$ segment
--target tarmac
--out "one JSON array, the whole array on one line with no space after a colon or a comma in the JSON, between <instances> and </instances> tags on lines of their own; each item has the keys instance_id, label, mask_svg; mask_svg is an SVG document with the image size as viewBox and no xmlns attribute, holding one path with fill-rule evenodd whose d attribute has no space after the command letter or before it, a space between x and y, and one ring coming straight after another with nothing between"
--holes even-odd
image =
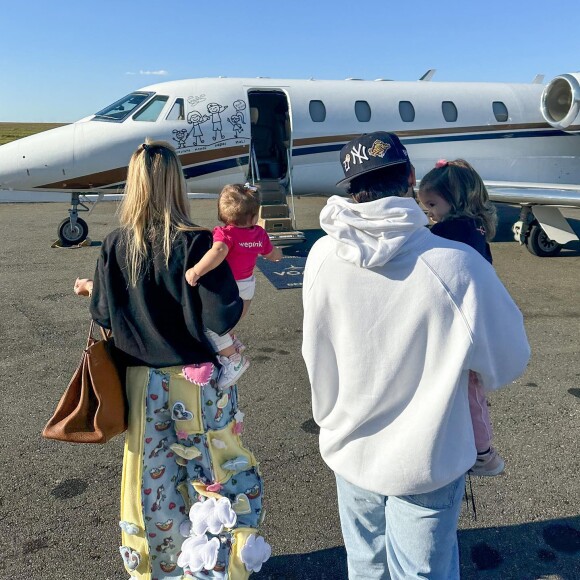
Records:
<instances>
[{"instance_id":1,"label":"tarmac","mask_svg":"<svg viewBox=\"0 0 580 580\"><path fill-rule=\"evenodd\" d=\"M116 226L116 202L102 202L87 219L93 246L75 249L51 248L59 222L67 215L68 203L0 204L0 386L0 440L3 480L0 490L0 578L7 580L77 580L114 580L127 578L120 555L119 494L123 445L122 435L105 445L74 445L44 440L40 434L64 390L84 348L89 324L88 303L71 292L76 276L92 277L101 239ZM477 519L470 503L462 509L459 534L462 579L580 579L580 487L578 483L580 419L580 308L579 304L580 242L570 243L557 258L536 258L512 239L510 228L518 216L518 209L504 205L500 210L500 228L492 249L497 272L522 311L533 353L529 368L518 381L489 396L496 446L507 462L504 476L472 479ZM245 413L244 443L258 458L264 480L267 515L261 532L272 546L273 555L254 579L346 580L346 560L339 524L333 475L320 458L310 403L310 387L301 355L302 325L301 289L278 290L257 270L257 292L249 316L237 328L253 364L239 383L240 404ZM317 216L326 199L314 196L296 199L297 225L307 235L307 245L321 234ZM215 200L190 200L194 221L210 228L217 223ZM580 210L564 210L575 231L580 234Z\"/></svg>"}]
</instances>

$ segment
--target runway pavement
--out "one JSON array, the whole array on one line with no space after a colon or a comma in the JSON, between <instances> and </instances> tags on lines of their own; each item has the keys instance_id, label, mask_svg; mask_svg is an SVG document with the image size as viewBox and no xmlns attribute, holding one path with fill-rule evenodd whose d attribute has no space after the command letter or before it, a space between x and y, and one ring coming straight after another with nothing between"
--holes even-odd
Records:
<instances>
[{"instance_id":1,"label":"runway pavement","mask_svg":"<svg viewBox=\"0 0 580 580\"><path fill-rule=\"evenodd\" d=\"M119 437L104 446L76 446L43 440L40 435L78 362L89 324L87 301L72 295L75 276L92 276L99 246L76 249L51 248L58 224L66 215L67 204L0 204L0 386L0 445L3 471L0 493L0 578L8 580L114 580L127 578L119 555L120 531L117 524L123 438ZM580 418L580 290L580 242L573 243L556 258L538 259L510 239L509 225L518 217L517 209L502 208L498 241L491 244L497 271L523 312L533 353L528 372L511 386L489 396L497 446L507 463L505 476L472 480L478 520L466 506L461 513L460 535L462 579L580 579L580 486L578 482ZM251 313L238 329L253 364L239 384L240 404L246 414L244 441L259 459L265 485L266 519L261 531L273 548L273 556L255 579L346 579L345 555L339 527L333 476L318 455L317 430L311 416L309 384L301 355L301 289L276 290L258 270L258 289ZM326 199L306 196L295 201L298 224L310 241L319 235L318 214ZM97 242L116 225L115 202L100 203L88 219L92 241ZM215 200L190 201L197 223L209 227L216 224ZM580 210L568 210L574 230L580 233Z\"/></svg>"}]
</instances>

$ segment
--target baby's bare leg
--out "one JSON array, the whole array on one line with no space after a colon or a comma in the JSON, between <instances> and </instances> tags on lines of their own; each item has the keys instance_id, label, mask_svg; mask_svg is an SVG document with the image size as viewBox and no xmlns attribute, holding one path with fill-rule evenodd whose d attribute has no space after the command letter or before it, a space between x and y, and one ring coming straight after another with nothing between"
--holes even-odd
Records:
<instances>
[{"instance_id":1,"label":"baby's bare leg","mask_svg":"<svg viewBox=\"0 0 580 580\"><path fill-rule=\"evenodd\" d=\"M242 314L240 320L244 318L246 316L250 306L251 302L251 300L243 300L243 309Z\"/></svg>"}]
</instances>

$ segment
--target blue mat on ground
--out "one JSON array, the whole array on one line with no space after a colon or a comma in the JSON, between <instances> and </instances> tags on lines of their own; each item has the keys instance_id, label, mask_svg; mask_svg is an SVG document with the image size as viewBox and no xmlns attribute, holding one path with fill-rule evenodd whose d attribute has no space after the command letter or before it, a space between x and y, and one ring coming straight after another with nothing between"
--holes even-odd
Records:
<instances>
[{"instance_id":1,"label":"blue mat on ground","mask_svg":"<svg viewBox=\"0 0 580 580\"><path fill-rule=\"evenodd\" d=\"M278 262L271 262L262 258L258 258L257 266L269 281L273 284L276 289L301 288L303 284L303 273L306 260L306 256L285 256Z\"/></svg>"}]
</instances>

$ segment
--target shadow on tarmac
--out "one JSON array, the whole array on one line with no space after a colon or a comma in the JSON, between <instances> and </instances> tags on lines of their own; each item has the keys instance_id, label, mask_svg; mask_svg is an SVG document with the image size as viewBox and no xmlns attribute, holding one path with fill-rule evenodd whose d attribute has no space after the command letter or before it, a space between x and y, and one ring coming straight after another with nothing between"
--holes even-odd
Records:
<instances>
[{"instance_id":1,"label":"shadow on tarmac","mask_svg":"<svg viewBox=\"0 0 580 580\"><path fill-rule=\"evenodd\" d=\"M552 577L564 580L572 580L580 577L580 516L511 526L483 528L459 531L461 578L465 580L484 578L490 580ZM347 580L346 553L344 547L340 546L305 554L284 555L272 557L263 567L260 573L255 576L256 580Z\"/></svg>"},{"instance_id":2,"label":"shadow on tarmac","mask_svg":"<svg viewBox=\"0 0 580 580\"><path fill-rule=\"evenodd\" d=\"M520 208L503 204L496 204L498 219L497 230L493 242L511 242L516 243L512 229L513 224L519 220ZM560 254L549 259L577 256L580 255L580 241L573 241L565 245ZM580 237L580 220L567 217L567 221L574 232Z\"/></svg>"}]
</instances>

